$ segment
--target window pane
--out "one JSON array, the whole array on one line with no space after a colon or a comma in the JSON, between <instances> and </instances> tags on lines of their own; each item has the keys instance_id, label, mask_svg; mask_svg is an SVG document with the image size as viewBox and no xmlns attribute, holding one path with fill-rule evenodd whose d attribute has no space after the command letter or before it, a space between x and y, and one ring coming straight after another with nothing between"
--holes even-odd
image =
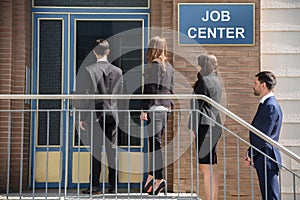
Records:
<instances>
[{"instance_id":1,"label":"window pane","mask_svg":"<svg viewBox=\"0 0 300 200\"><path fill-rule=\"evenodd\" d=\"M39 69L39 94L61 94L62 88L61 83L62 85L62 20L40 20L40 28ZM49 129L49 145L60 145L60 129L61 123L60 117L60 112L56 111L54 112L49 112L49 117L47 112L40 112L38 116L38 145L47 145L47 129ZM38 105L40 110L43 109L61 109L61 100L40 100Z\"/></svg>"}]
</instances>

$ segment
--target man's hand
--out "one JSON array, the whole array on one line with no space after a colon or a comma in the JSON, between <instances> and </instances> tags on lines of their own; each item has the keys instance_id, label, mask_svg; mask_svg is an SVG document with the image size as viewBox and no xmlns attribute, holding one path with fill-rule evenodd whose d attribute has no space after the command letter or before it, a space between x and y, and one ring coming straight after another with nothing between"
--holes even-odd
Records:
<instances>
[{"instance_id":1,"label":"man's hand","mask_svg":"<svg viewBox=\"0 0 300 200\"><path fill-rule=\"evenodd\" d=\"M245 166L250 167L252 164L251 158L248 156L248 152L246 152L243 158L244 164Z\"/></svg>"},{"instance_id":2,"label":"man's hand","mask_svg":"<svg viewBox=\"0 0 300 200\"><path fill-rule=\"evenodd\" d=\"M83 121L81 121L80 124L80 129L84 131L86 131L86 129L87 123Z\"/></svg>"},{"instance_id":3,"label":"man's hand","mask_svg":"<svg viewBox=\"0 0 300 200\"><path fill-rule=\"evenodd\" d=\"M148 121L147 113L146 112L142 112L141 115L141 119L144 121Z\"/></svg>"},{"instance_id":4,"label":"man's hand","mask_svg":"<svg viewBox=\"0 0 300 200\"><path fill-rule=\"evenodd\" d=\"M195 137L196 137L196 131L192 130L194 131L191 131L192 136Z\"/></svg>"}]
</instances>

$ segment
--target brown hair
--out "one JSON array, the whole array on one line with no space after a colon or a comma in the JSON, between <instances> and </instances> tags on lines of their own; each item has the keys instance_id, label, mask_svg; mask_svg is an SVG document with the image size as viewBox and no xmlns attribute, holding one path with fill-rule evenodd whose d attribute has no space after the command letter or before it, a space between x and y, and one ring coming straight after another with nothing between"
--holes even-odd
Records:
<instances>
[{"instance_id":1,"label":"brown hair","mask_svg":"<svg viewBox=\"0 0 300 200\"><path fill-rule=\"evenodd\" d=\"M163 66L165 66L165 62L167 59L167 44L166 39L158 36L154 36L156 37L151 38L150 42L148 46L147 53L146 55L147 63L151 63L153 60L157 60L161 62Z\"/></svg>"},{"instance_id":2,"label":"brown hair","mask_svg":"<svg viewBox=\"0 0 300 200\"><path fill-rule=\"evenodd\" d=\"M205 76L206 76L217 70L217 60L216 56L209 54L201 54L198 58L198 64L201 68L201 69L200 73L202 77Z\"/></svg>"},{"instance_id":3,"label":"brown hair","mask_svg":"<svg viewBox=\"0 0 300 200\"><path fill-rule=\"evenodd\" d=\"M102 39L98 39L97 41L96 39L96 43L94 49L94 50L97 55L101 55L102 56L107 53L108 50L109 52L109 44L106 40Z\"/></svg>"},{"instance_id":4,"label":"brown hair","mask_svg":"<svg viewBox=\"0 0 300 200\"><path fill-rule=\"evenodd\" d=\"M262 71L258 73L254 76L257 77L259 82L262 83L266 83L266 85L269 90L273 90L275 86L277 83L276 77L275 76L272 72L268 71Z\"/></svg>"}]
</instances>

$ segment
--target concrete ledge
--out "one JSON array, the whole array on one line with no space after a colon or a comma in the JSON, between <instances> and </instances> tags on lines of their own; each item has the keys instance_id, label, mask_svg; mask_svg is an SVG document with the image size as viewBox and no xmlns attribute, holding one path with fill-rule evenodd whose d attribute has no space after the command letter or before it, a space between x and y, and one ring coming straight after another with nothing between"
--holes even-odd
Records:
<instances>
[{"instance_id":1,"label":"concrete ledge","mask_svg":"<svg viewBox=\"0 0 300 200\"><path fill-rule=\"evenodd\" d=\"M0 199L34 199L45 199L46 196L48 200L57 199L68 199L72 200L77 199L103 199L107 200L114 199L122 200L135 199L145 199L166 200L172 200L176 199L181 200L202 200L194 193L167 193L167 195L166 195L162 193L156 196L152 195L149 195L145 193L123 193L113 194L95 195L91 195L93 196L87 195L79 194L79 196L77 192L66 193L66 197L62 190L61 196L56 193L48 193L47 195L44 193L35 193L34 195L31 193L22 194L21 196L17 193L9 194L7 197L6 194L0 194Z\"/></svg>"}]
</instances>

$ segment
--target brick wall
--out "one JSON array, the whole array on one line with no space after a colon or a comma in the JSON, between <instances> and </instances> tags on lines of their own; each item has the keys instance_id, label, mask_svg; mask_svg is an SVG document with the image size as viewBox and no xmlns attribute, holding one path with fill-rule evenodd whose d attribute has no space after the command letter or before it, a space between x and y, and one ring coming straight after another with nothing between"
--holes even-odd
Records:
<instances>
[{"instance_id":1,"label":"brick wall","mask_svg":"<svg viewBox=\"0 0 300 200\"><path fill-rule=\"evenodd\" d=\"M255 45L246 47L227 46L185 47L177 45L177 38L172 37L169 31L156 32L152 32L151 35L160 34L167 38L169 47L173 53L171 60L177 72L184 76L184 79L189 81L187 85L191 86L195 80L195 74L192 65L195 65L197 56L202 52L208 52L216 55L218 59L219 73L222 79L224 86L223 105L246 121L250 123L256 111L258 99L254 96L251 88L255 73L260 70L260 0L208 0L204 1L194 0L177 0L173 1L169 0L151 0L151 26L177 30L178 11L177 10L178 3L255 3L255 30ZM251 180L251 171L247 168L243 167L242 158L247 148L244 144L240 143L239 151L237 151L237 140L225 133L226 137L226 156L224 157L223 137L218 144L218 166L219 184L220 188L219 195L220 199L224 197L223 167L225 158L226 164L226 195L228 199L237 198L238 192L238 183L240 186L240 191L241 199L247 199L251 198L251 192L250 188ZM191 138L188 130L181 128L180 133L180 150L176 146L171 150L168 149L168 153L173 150L173 155L168 155L168 159L176 160L171 167L168 168L168 190L184 192L190 192L190 188L193 183L193 191L196 192L196 182L191 183L191 175L195 180L196 172L195 145L190 145ZM231 120L227 118L224 122L226 127L235 132L240 136L248 141L248 132L242 127L238 125ZM168 134L168 142L173 141L178 143L177 126L173 126L172 131L173 134ZM254 192L255 199L260 199L260 193L258 187L255 172L254 175ZM203 195L203 176L199 170L199 184L198 191ZM176 92L190 94L191 90L188 90L184 87L177 85ZM176 108L188 106L187 101L181 101L176 104ZM173 115L169 123L172 124L177 124L178 116ZM237 164L238 157L240 160L240 183L237 175L238 171ZM179 160L174 159L178 152L182 153ZM178 173L180 173L180 189L178 186ZM191 157L194 168L190 169ZM176 82L181 82L180 77L176 77ZM187 145L192 147L186 149ZM187 116L180 116L186 119ZM181 127L186 126L181 123ZM195 61L192 63L187 60Z\"/></svg>"},{"instance_id":2,"label":"brick wall","mask_svg":"<svg viewBox=\"0 0 300 200\"><path fill-rule=\"evenodd\" d=\"M0 27L0 94L24 94L25 88L25 66L30 66L30 34L31 12L30 14L31 5L25 0L17 0L13 1L9 0L1 0L0 5L1 20ZM28 113L24 113L24 123L22 123L22 113L14 113L10 116L5 112L1 112L0 115L0 161L0 191L6 191L8 162L10 162L9 174L10 172L9 183L10 191L19 191L20 173L20 166L22 161L23 169L23 178L22 176L23 189L26 188L28 182L29 148L28 150L29 142L28 126L29 118ZM23 109L29 106L25 105L23 100L0 100L0 110L19 109ZM23 133L23 159L21 162L21 142L22 134ZM8 145L10 139L10 152ZM23 132L20 128L24 127Z\"/></svg>"}]
</instances>

